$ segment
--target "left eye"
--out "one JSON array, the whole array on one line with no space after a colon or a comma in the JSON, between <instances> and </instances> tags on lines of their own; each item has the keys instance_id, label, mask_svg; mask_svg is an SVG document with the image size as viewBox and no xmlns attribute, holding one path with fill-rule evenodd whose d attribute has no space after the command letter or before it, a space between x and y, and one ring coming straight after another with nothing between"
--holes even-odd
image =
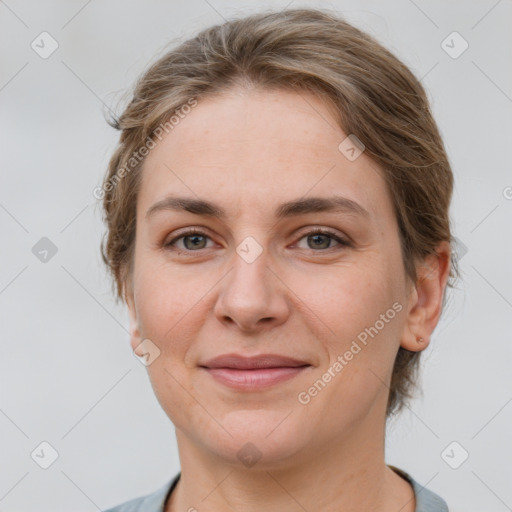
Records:
<instances>
[{"instance_id":1,"label":"left eye","mask_svg":"<svg viewBox=\"0 0 512 512\"><path fill-rule=\"evenodd\" d=\"M300 240L306 239L308 244L306 248L313 249L327 249L331 248L331 243L333 239L340 245L345 246L349 246L350 244L348 241L333 233L329 231L319 230L314 230L304 235Z\"/></svg>"}]
</instances>

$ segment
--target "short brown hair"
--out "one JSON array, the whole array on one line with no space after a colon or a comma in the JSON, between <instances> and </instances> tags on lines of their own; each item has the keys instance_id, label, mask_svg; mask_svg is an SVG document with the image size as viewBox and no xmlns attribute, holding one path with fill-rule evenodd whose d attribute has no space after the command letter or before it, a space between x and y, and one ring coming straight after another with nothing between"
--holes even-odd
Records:
<instances>
[{"instance_id":1,"label":"short brown hair","mask_svg":"<svg viewBox=\"0 0 512 512\"><path fill-rule=\"evenodd\" d=\"M326 9L291 9L280 12L262 12L208 28L164 54L138 79L131 101L118 118L109 120L110 125L121 131L119 143L110 161L101 192L107 232L101 246L102 256L113 277L118 299L126 299L126 289L131 278L135 238L136 202L144 158L133 159L139 149L155 140L155 135L186 104L208 96L227 92L236 85L266 90L281 89L312 92L322 97L338 116L339 125L346 134L354 134L364 143L366 154L382 167L393 203L399 228L405 273L415 283L417 279L417 263L427 255L435 253L440 241L452 242L449 213L453 184L453 176L440 134L431 112L426 94L421 84L406 66L373 38L345 21L338 15ZM399 348L394 365L386 416L400 411L415 388L420 353ZM449 280L458 276L456 261L452 257L448 286L454 286Z\"/></svg>"}]
</instances>

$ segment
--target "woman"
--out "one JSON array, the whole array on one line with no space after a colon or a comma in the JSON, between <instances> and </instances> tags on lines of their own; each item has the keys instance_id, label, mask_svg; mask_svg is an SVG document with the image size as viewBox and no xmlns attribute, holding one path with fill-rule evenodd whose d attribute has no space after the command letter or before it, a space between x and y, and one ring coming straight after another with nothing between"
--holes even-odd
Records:
<instances>
[{"instance_id":1,"label":"woman","mask_svg":"<svg viewBox=\"0 0 512 512\"><path fill-rule=\"evenodd\" d=\"M257 14L207 29L162 57L139 79L131 102L113 125L122 132L101 191L108 233L102 248L120 299L125 300L130 314L132 348L145 362L155 395L176 429L181 472L153 494L115 507L111 511L154 511L369 510L411 512L448 511L444 500L415 481L407 472L384 463L385 420L402 409L414 388L420 353L427 347L444 305L446 285L457 273L450 249L451 236L449 212L454 177L422 85L401 62L369 36L327 11L296 9L277 13Z\"/></svg>"}]
</instances>

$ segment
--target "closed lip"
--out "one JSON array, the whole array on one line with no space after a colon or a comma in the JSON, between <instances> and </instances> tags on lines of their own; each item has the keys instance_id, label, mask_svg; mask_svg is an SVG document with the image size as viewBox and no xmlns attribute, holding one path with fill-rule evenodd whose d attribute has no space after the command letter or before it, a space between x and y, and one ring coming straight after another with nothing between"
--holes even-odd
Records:
<instances>
[{"instance_id":1,"label":"closed lip","mask_svg":"<svg viewBox=\"0 0 512 512\"><path fill-rule=\"evenodd\" d=\"M212 369L221 368L226 368L246 370L250 370L266 368L279 368L288 367L293 368L297 367L310 366L308 362L289 357L276 354L264 354L253 356L244 356L232 353L218 356L207 361L198 366Z\"/></svg>"}]
</instances>

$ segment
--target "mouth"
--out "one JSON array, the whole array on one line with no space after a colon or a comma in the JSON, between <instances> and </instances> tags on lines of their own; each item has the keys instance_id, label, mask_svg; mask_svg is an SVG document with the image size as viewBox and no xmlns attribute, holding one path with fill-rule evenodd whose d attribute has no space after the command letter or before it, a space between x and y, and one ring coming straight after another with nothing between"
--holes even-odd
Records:
<instances>
[{"instance_id":1,"label":"mouth","mask_svg":"<svg viewBox=\"0 0 512 512\"><path fill-rule=\"evenodd\" d=\"M256 390L269 387L290 379L296 376L311 365L304 365L306 366L294 367L268 368L258 369L248 369L244 370L228 368L205 368L206 371L217 381L231 388L242 390Z\"/></svg>"},{"instance_id":2,"label":"mouth","mask_svg":"<svg viewBox=\"0 0 512 512\"><path fill-rule=\"evenodd\" d=\"M288 357L277 355L268 354L257 356L247 357L234 354L227 354L208 361L200 366L217 382L234 389L248 391L254 391L270 387L288 380L292 379L311 367L309 363Z\"/></svg>"}]
</instances>

